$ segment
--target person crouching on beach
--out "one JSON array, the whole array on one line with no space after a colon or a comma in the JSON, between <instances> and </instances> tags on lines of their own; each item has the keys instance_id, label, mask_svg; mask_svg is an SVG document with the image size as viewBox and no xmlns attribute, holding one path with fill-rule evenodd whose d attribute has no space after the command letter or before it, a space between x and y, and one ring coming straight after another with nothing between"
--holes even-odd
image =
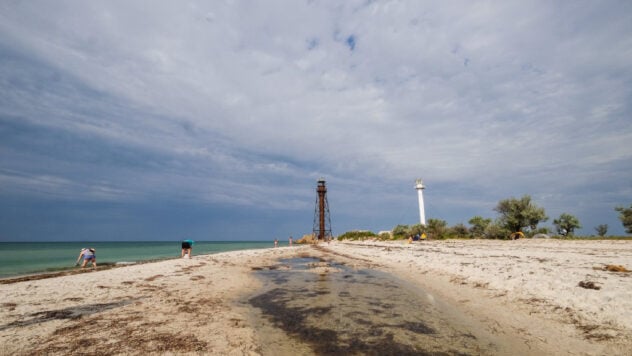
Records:
<instances>
[{"instance_id":1,"label":"person crouching on beach","mask_svg":"<svg viewBox=\"0 0 632 356\"><path fill-rule=\"evenodd\" d=\"M80 260L83 258L83 262L81 268L85 268L86 264L87 266L88 260L92 262L93 269L97 267L96 262L96 253L94 248L83 248L80 253L76 262L76 265L78 265Z\"/></svg>"},{"instance_id":2,"label":"person crouching on beach","mask_svg":"<svg viewBox=\"0 0 632 356\"><path fill-rule=\"evenodd\" d=\"M182 242L182 248L181 257L184 258L191 258L192 256L192 246L194 243L194 241L192 240L185 240L183 241Z\"/></svg>"}]
</instances>

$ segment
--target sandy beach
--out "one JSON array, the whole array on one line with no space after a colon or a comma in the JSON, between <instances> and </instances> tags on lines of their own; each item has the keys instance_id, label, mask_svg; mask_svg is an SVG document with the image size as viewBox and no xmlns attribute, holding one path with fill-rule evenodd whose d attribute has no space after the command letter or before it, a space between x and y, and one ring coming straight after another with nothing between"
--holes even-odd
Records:
<instances>
[{"instance_id":1,"label":"sandy beach","mask_svg":"<svg viewBox=\"0 0 632 356\"><path fill-rule=\"evenodd\" d=\"M278 277L293 267L277 260L311 256L323 261L310 266L324 284L330 275L346 270L346 277L366 269L383 272L412 287L419 299L446 306L453 318L468 328L468 338L497 341L498 345L482 349L474 354L591 355L631 355L632 346L632 272L609 271L606 266L621 266L632 270L632 241L590 241L522 240L517 241L451 240L418 242L353 242L239 251L128 266L93 272L0 284L0 355L60 354L204 354L227 355L316 354L329 353L313 346L309 339L300 340L302 334L282 331L271 317L262 314L253 301L266 283L255 274L260 271L275 271L278 285L284 284ZM322 297L332 304L347 290ZM378 354L364 348L366 354Z\"/></svg>"}]
</instances>

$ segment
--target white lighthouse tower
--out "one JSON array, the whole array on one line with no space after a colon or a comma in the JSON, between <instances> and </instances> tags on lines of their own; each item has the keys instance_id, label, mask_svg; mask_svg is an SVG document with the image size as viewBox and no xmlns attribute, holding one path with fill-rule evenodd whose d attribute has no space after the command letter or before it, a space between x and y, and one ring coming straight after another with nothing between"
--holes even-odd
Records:
<instances>
[{"instance_id":1,"label":"white lighthouse tower","mask_svg":"<svg viewBox=\"0 0 632 356\"><path fill-rule=\"evenodd\" d=\"M416 179L416 183L415 188L417 190L418 196L419 208L420 220L420 224L425 225L426 225L425 212L423 194L423 189L425 189L425 187L421 179Z\"/></svg>"}]
</instances>

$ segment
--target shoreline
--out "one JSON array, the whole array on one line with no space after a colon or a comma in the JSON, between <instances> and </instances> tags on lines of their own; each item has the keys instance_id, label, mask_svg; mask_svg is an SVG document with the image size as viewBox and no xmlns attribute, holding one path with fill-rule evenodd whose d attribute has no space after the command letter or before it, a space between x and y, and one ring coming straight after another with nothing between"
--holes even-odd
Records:
<instances>
[{"instance_id":1,"label":"shoreline","mask_svg":"<svg viewBox=\"0 0 632 356\"><path fill-rule=\"evenodd\" d=\"M82 268L77 266L55 271L45 271L22 274L0 278L0 284L8 284L52 278L54 278L85 273L90 273L103 271L135 265L147 264L176 259L180 259L180 257L167 257L169 258L152 259L129 262L117 262L113 263L111 262L99 263L96 268L88 266Z\"/></svg>"},{"instance_id":2,"label":"shoreline","mask_svg":"<svg viewBox=\"0 0 632 356\"><path fill-rule=\"evenodd\" d=\"M243 302L244 297L260 291L261 283L252 271L278 263L277 259L309 255L344 261L350 265L381 270L419 287L472 321L483 331L501 338L515 338L523 343L523 354L603 354L622 355L632 348L632 300L632 272L617 273L603 270L604 264L616 264L632 269L632 241L571 241L529 240L507 241L483 240L445 240L407 244L403 242L335 242L328 244L234 251L194 256L191 260L174 259L130 265L84 273L0 284L3 300L0 304L0 354L28 354L37 353L68 354L84 352L139 354L149 352L165 353L266 354L259 330L253 325L251 308ZM593 281L600 289L588 289L578 286L581 281Z\"/></svg>"},{"instance_id":3,"label":"shoreline","mask_svg":"<svg viewBox=\"0 0 632 356\"><path fill-rule=\"evenodd\" d=\"M181 247L179 242L165 241L95 241L91 242L0 242L0 279L7 279L23 276L70 271L75 269L75 261L80 250L85 247L89 246L97 249L97 265L103 266L128 262L138 263L180 257ZM197 241L194 250L194 254L210 254L244 249L267 248L274 246L272 241Z\"/></svg>"}]
</instances>

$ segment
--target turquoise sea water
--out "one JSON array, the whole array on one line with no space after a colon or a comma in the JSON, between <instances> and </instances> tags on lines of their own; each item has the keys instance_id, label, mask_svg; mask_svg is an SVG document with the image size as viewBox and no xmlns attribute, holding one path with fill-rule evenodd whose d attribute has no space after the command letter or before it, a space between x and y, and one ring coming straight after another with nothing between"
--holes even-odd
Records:
<instances>
[{"instance_id":1,"label":"turquoise sea water","mask_svg":"<svg viewBox=\"0 0 632 356\"><path fill-rule=\"evenodd\" d=\"M91 247L96 248L97 264L128 262L137 262L157 259L176 258L181 256L181 245L179 241L163 242L145 242L31 242L27 243L17 242L0 242L0 278L36 273L55 271L73 268L81 249L85 247ZM274 246L273 242L265 241L239 242L220 242L196 241L193 247L193 255L208 254L230 251L249 249L270 248Z\"/></svg>"}]
</instances>

